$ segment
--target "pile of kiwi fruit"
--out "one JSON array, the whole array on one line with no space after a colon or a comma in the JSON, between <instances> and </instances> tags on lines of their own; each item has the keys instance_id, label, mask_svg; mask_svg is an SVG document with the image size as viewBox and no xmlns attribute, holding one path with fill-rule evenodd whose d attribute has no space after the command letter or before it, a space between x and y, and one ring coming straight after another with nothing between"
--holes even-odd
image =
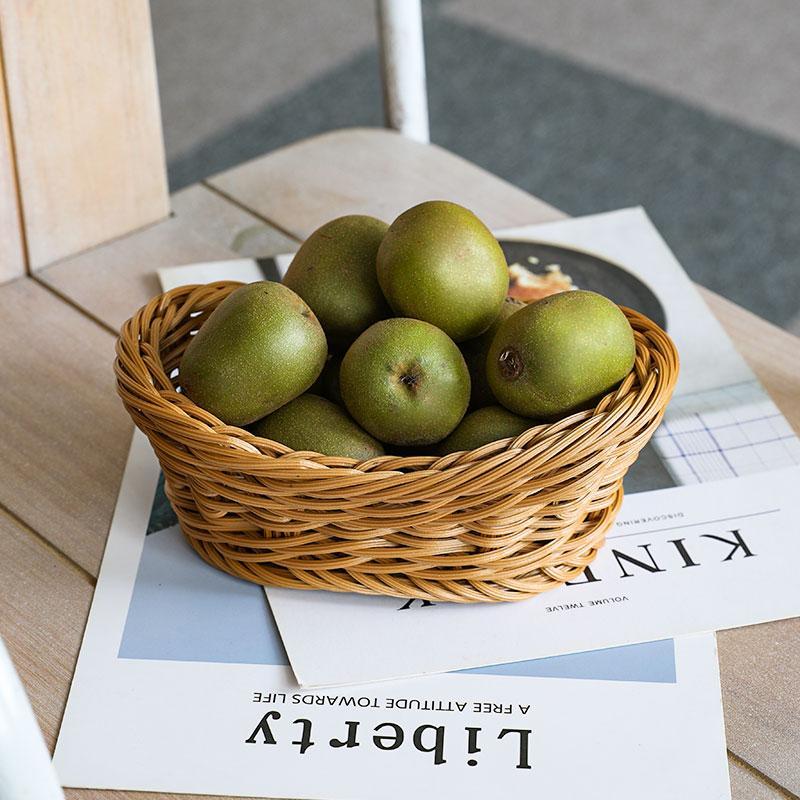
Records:
<instances>
[{"instance_id":1,"label":"pile of kiwi fruit","mask_svg":"<svg viewBox=\"0 0 800 800\"><path fill-rule=\"evenodd\" d=\"M296 253L281 283L262 281L238 287L218 305L188 344L179 367L179 384L187 397L223 421L298 450L362 461L385 454L443 454L474 449L490 442L516 436L536 424L557 419L589 406L620 382L632 370L635 354L633 330L618 306L600 294L578 290L562 292L526 305L508 297L509 275L504 253L492 233L470 210L451 202L430 200L405 211L391 225L370 216L350 215L331 220L313 232Z\"/></svg>"}]
</instances>

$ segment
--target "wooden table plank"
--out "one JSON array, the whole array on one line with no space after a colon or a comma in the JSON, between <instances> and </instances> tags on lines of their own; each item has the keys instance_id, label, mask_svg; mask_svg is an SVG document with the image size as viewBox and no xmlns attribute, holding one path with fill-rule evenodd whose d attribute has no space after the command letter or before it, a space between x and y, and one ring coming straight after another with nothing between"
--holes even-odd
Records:
<instances>
[{"instance_id":1,"label":"wooden table plank","mask_svg":"<svg viewBox=\"0 0 800 800\"><path fill-rule=\"evenodd\" d=\"M800 795L800 667L800 618L720 632L718 638L720 668L728 745L731 750L771 779L796 795Z\"/></svg>"},{"instance_id":2,"label":"wooden table plank","mask_svg":"<svg viewBox=\"0 0 800 800\"><path fill-rule=\"evenodd\" d=\"M82 308L115 332L130 315L160 290L155 270L159 267L190 263L196 261L230 258L236 256L230 249L205 237L196 231L184 225L181 219L173 216L140 231L99 246L40 271L38 278Z\"/></svg>"},{"instance_id":3,"label":"wooden table plank","mask_svg":"<svg viewBox=\"0 0 800 800\"><path fill-rule=\"evenodd\" d=\"M48 748L53 749L62 717L92 595L94 580L29 530L0 510L0 605L0 634L6 643L13 662L24 684ZM75 800L151 800L156 796L150 793L91 790L67 790L66 796ZM196 795L159 795L159 797L189 800L202 800Z\"/></svg>"},{"instance_id":4,"label":"wooden table plank","mask_svg":"<svg viewBox=\"0 0 800 800\"><path fill-rule=\"evenodd\" d=\"M48 747L52 750L60 723L91 600L92 579L31 532L4 512L0 511L0 605L0 634L6 643L13 662L24 684Z\"/></svg>"},{"instance_id":5,"label":"wooden table plank","mask_svg":"<svg viewBox=\"0 0 800 800\"><path fill-rule=\"evenodd\" d=\"M776 788L765 781L763 777L736 758L729 758L729 768L731 783L732 800L787 800L790 795Z\"/></svg>"},{"instance_id":6,"label":"wooden table plank","mask_svg":"<svg viewBox=\"0 0 800 800\"><path fill-rule=\"evenodd\" d=\"M563 218L563 214L522 190L441 148L412 141L395 132L381 129L346 129L325 134L290 145L212 177L208 183L295 237L302 239L333 216L348 214L370 214L390 221L407 208L428 199L448 199L470 208L491 228L507 227Z\"/></svg>"},{"instance_id":7,"label":"wooden table plank","mask_svg":"<svg viewBox=\"0 0 800 800\"><path fill-rule=\"evenodd\" d=\"M215 190L198 183L172 195L172 210L181 222L211 242L222 245L237 255L256 258L270 256L295 250L299 240L289 236L223 197Z\"/></svg>"},{"instance_id":8,"label":"wooden table plank","mask_svg":"<svg viewBox=\"0 0 800 800\"><path fill-rule=\"evenodd\" d=\"M711 291L700 287L701 293L712 311L723 325L739 351L767 389L774 400L795 430L800 432L800 339Z\"/></svg>"},{"instance_id":9,"label":"wooden table plank","mask_svg":"<svg viewBox=\"0 0 800 800\"><path fill-rule=\"evenodd\" d=\"M30 278L21 278L0 287L0 435L0 502L91 573L96 574L128 450L132 425L116 395L112 369L114 339L110 334Z\"/></svg>"}]
</instances>

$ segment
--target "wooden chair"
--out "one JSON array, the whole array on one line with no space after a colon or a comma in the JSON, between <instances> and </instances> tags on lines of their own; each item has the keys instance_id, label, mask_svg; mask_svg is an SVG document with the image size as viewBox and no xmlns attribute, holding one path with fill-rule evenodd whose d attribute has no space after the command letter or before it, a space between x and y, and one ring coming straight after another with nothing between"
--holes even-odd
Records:
<instances>
[{"instance_id":1,"label":"wooden chair","mask_svg":"<svg viewBox=\"0 0 800 800\"><path fill-rule=\"evenodd\" d=\"M336 131L288 146L168 196L148 2L139 0L0 0L0 431L0 629L30 697L48 748L53 748L130 440L131 425L115 394L111 365L115 329L159 289L154 273L158 266L287 251L328 218L345 213L366 213L390 219L405 208L430 197L448 197L471 208L492 227L501 228L559 219L562 212L441 148L428 144L418 0L382 0L380 5L388 122L405 133L367 129ZM800 697L796 690L798 620L791 620L721 633L718 638L734 797L773 799L800 794ZM705 290L704 297L792 424L800 428L800 340ZM73 792L71 798L111 798L114 792ZM16 685L6 665L0 689Z\"/></svg>"}]
</instances>

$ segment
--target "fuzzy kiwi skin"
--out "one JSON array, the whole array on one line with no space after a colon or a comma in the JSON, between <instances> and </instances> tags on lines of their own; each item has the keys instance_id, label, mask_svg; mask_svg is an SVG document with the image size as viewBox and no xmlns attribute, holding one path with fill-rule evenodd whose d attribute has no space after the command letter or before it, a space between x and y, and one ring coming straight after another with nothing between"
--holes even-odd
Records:
<instances>
[{"instance_id":1,"label":"fuzzy kiwi skin","mask_svg":"<svg viewBox=\"0 0 800 800\"><path fill-rule=\"evenodd\" d=\"M270 413L306 391L319 376L327 357L326 339L322 328L308 305L290 289L278 283L262 281L241 286L221 302L189 342L179 367L179 383L186 396L227 424L244 426Z\"/></svg>"},{"instance_id":2,"label":"fuzzy kiwi skin","mask_svg":"<svg viewBox=\"0 0 800 800\"><path fill-rule=\"evenodd\" d=\"M556 294L542 299L515 313L502 323L491 344L487 361L487 378L493 394L503 406L519 415L542 419L553 419L586 408L619 383L632 369L635 357L635 340L630 324L618 306L606 297L593 292L579 290Z\"/></svg>"},{"instance_id":3,"label":"fuzzy kiwi skin","mask_svg":"<svg viewBox=\"0 0 800 800\"><path fill-rule=\"evenodd\" d=\"M362 429L337 404L309 392L296 398L261 420L252 425L250 429L255 435L283 443L294 450L318 452L324 455L346 457L361 461L385 454L382 445Z\"/></svg>"},{"instance_id":4,"label":"fuzzy kiwi skin","mask_svg":"<svg viewBox=\"0 0 800 800\"><path fill-rule=\"evenodd\" d=\"M455 452L473 450L496 440L515 437L532 427L533 421L515 414L498 405L484 407L468 413L454 431L437 446L437 452L443 455Z\"/></svg>"},{"instance_id":5,"label":"fuzzy kiwi skin","mask_svg":"<svg viewBox=\"0 0 800 800\"><path fill-rule=\"evenodd\" d=\"M356 340L344 356L340 370L340 390L348 411L359 424L376 438L387 444L405 446L423 446L440 441L452 431L461 420L467 408L470 392L469 372L458 347L443 331L424 321L404 318L391 318L374 324Z\"/></svg>"},{"instance_id":6,"label":"fuzzy kiwi skin","mask_svg":"<svg viewBox=\"0 0 800 800\"><path fill-rule=\"evenodd\" d=\"M508 290L509 276L505 256L495 237L476 215L462 206L447 201L427 201L404 211L390 226L379 248L377 258L377 275L383 293L398 316L420 319L437 326L457 343L478 336L495 321Z\"/></svg>"},{"instance_id":7,"label":"fuzzy kiwi skin","mask_svg":"<svg viewBox=\"0 0 800 800\"><path fill-rule=\"evenodd\" d=\"M344 402L341 395L339 374L342 360L342 357L337 355L329 355L328 359L319 377L310 390L311 393L321 396L333 402L341 407L344 407Z\"/></svg>"},{"instance_id":8,"label":"fuzzy kiwi skin","mask_svg":"<svg viewBox=\"0 0 800 800\"><path fill-rule=\"evenodd\" d=\"M460 348L470 371L471 389L470 408L475 409L494 404L497 402L489 386L486 371L486 363L488 352L494 337L503 321L520 309L524 308L525 304L513 298L507 297L504 301L497 318L487 330L479 336L461 343Z\"/></svg>"},{"instance_id":9,"label":"fuzzy kiwi skin","mask_svg":"<svg viewBox=\"0 0 800 800\"><path fill-rule=\"evenodd\" d=\"M325 223L307 238L294 257L283 279L283 283L297 293L314 311L327 335L330 349L342 353L361 332L377 321L391 316L391 311L379 286L376 271L376 258L379 246L389 226L380 219L364 215L347 215Z\"/></svg>"}]
</instances>

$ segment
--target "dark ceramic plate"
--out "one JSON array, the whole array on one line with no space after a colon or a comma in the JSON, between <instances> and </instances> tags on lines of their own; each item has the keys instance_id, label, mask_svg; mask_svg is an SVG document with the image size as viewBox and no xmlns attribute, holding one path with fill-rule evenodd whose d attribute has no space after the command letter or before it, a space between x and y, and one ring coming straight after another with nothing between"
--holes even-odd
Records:
<instances>
[{"instance_id":1,"label":"dark ceramic plate","mask_svg":"<svg viewBox=\"0 0 800 800\"><path fill-rule=\"evenodd\" d=\"M558 264L563 272L570 277L578 288L597 292L608 297L617 303L631 308L645 315L665 330L667 326L665 310L652 290L638 278L619 266L592 254L549 244L519 241L501 240L500 244L509 264L518 263L537 274L543 274L547 264ZM539 264L529 264L528 257L539 258Z\"/></svg>"}]
</instances>

